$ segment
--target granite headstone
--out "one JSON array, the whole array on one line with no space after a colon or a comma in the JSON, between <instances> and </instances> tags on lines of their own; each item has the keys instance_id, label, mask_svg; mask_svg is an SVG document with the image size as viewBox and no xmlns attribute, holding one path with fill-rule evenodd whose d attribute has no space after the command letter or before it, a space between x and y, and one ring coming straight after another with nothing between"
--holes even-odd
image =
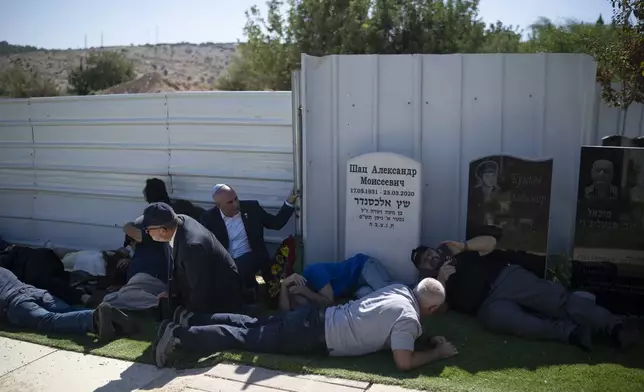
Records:
<instances>
[{"instance_id":1,"label":"granite headstone","mask_svg":"<svg viewBox=\"0 0 644 392\"><path fill-rule=\"evenodd\" d=\"M581 261L605 261L625 265L644 267L644 149L632 147L611 147L583 146L581 151L577 202L574 259Z\"/></svg>"},{"instance_id":2,"label":"granite headstone","mask_svg":"<svg viewBox=\"0 0 644 392\"><path fill-rule=\"evenodd\" d=\"M539 160L530 160L507 155L495 155L481 158L471 162L469 169L469 179L466 236L470 238L480 235L497 233L497 248L528 251L539 254L546 254L547 247L553 160L549 159Z\"/></svg>"},{"instance_id":3,"label":"granite headstone","mask_svg":"<svg viewBox=\"0 0 644 392\"><path fill-rule=\"evenodd\" d=\"M374 257L381 261L393 279L408 284L416 283L418 276L417 270L410 259L410 251L420 244L422 211L421 206L421 166L419 162L404 156L392 153L375 152L362 155L350 159L347 164L345 248L345 258L351 257L357 253L363 253Z\"/></svg>"}]
</instances>

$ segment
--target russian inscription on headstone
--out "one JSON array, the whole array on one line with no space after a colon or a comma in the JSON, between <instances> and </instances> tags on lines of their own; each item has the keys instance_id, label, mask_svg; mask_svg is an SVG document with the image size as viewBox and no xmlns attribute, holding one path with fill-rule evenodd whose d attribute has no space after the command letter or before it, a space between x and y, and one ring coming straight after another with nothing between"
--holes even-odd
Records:
<instances>
[{"instance_id":1,"label":"russian inscription on headstone","mask_svg":"<svg viewBox=\"0 0 644 392\"><path fill-rule=\"evenodd\" d=\"M377 152L354 157L347 162L345 249L345 257L350 257L358 253L368 254L380 260L394 280L409 284L416 283L418 273L410 258L410 251L420 244L422 211L421 206L421 166L419 162L398 154Z\"/></svg>"},{"instance_id":2,"label":"russian inscription on headstone","mask_svg":"<svg viewBox=\"0 0 644 392\"><path fill-rule=\"evenodd\" d=\"M470 162L466 234L467 238L489 233L491 228L501 232L497 247L502 249L520 250L543 254L547 253L547 246L553 159L537 160L529 160L506 155L494 155Z\"/></svg>"},{"instance_id":3,"label":"russian inscription on headstone","mask_svg":"<svg viewBox=\"0 0 644 392\"><path fill-rule=\"evenodd\" d=\"M644 267L644 149L639 148L584 146L581 151L575 237L574 258L580 261L606 261L618 264Z\"/></svg>"}]
</instances>

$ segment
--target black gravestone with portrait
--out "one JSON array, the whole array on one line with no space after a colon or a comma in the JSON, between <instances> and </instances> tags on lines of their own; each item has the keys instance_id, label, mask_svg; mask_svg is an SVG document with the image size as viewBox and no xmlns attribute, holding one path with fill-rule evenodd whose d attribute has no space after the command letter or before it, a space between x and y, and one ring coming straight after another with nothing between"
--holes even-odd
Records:
<instances>
[{"instance_id":1,"label":"black gravestone with portrait","mask_svg":"<svg viewBox=\"0 0 644 392\"><path fill-rule=\"evenodd\" d=\"M597 295L599 303L613 310L624 310L623 304L641 301L644 297L644 253L644 149L632 147L612 147L584 146L581 150L574 247L574 260L573 281L575 288L590 291Z\"/></svg>"},{"instance_id":2,"label":"black gravestone with portrait","mask_svg":"<svg viewBox=\"0 0 644 392\"><path fill-rule=\"evenodd\" d=\"M497 236L497 248L519 250L546 255L548 235L553 159L531 160L505 155L494 155L471 161L469 169L469 180L466 237L470 238L485 234Z\"/></svg>"},{"instance_id":3,"label":"black gravestone with portrait","mask_svg":"<svg viewBox=\"0 0 644 392\"><path fill-rule=\"evenodd\" d=\"M617 263L644 266L644 149L637 148L583 146L581 152L575 238L575 258L581 261L608 261Z\"/></svg>"}]
</instances>

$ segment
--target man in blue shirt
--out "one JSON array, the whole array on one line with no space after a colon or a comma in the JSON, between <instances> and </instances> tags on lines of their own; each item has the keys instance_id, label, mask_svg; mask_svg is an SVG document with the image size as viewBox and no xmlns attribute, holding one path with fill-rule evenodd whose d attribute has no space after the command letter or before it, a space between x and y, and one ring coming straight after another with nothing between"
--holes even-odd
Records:
<instances>
[{"instance_id":1,"label":"man in blue shirt","mask_svg":"<svg viewBox=\"0 0 644 392\"><path fill-rule=\"evenodd\" d=\"M311 302L321 307L331 306L337 297L350 296L361 298L375 291L394 283L381 263L376 258L360 253L340 262L315 263L307 266L301 275L293 274L283 280L280 296L280 309L287 310L300 306L307 302Z\"/></svg>"},{"instance_id":2,"label":"man in blue shirt","mask_svg":"<svg viewBox=\"0 0 644 392\"><path fill-rule=\"evenodd\" d=\"M168 270L167 257L164 244L153 240L142 228L142 224L143 216L139 216L134 222L130 222L125 225L123 229L127 235L135 241L134 248L134 253L132 258L128 265L127 274L127 282L135 275L139 273L145 273L160 280L166 284L168 280Z\"/></svg>"}]
</instances>

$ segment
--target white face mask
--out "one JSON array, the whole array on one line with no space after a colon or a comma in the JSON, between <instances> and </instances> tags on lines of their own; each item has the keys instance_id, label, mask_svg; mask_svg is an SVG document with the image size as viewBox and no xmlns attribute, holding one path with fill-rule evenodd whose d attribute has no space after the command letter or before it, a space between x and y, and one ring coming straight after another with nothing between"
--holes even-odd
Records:
<instances>
[{"instance_id":1,"label":"white face mask","mask_svg":"<svg viewBox=\"0 0 644 392\"><path fill-rule=\"evenodd\" d=\"M155 235L150 235L151 238L155 241L160 242L164 242L162 238L157 234Z\"/></svg>"}]
</instances>

